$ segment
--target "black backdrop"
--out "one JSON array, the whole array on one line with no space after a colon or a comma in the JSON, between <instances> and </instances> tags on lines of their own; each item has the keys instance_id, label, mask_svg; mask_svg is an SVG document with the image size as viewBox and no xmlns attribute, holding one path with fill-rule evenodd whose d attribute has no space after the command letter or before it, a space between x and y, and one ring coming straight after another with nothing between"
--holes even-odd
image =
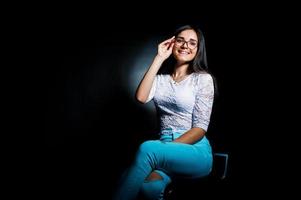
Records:
<instances>
[{"instance_id":1,"label":"black backdrop","mask_svg":"<svg viewBox=\"0 0 301 200\"><path fill-rule=\"evenodd\" d=\"M263 142L267 135L259 135L258 124L265 124L265 115L270 108L261 109L267 100L259 98L268 86L262 85L264 76L256 70L262 55L258 54L258 37L254 31L254 24L253 19L244 18L239 20L237 16L221 14L217 17L213 14L203 14L197 13L189 15L159 17L142 17L148 14L142 12L130 16L122 13L117 20L108 15L85 12L81 14L64 11L56 14L55 18L49 17L44 20L43 33L41 44L43 46L42 77L44 85L45 99L42 109L45 114L44 120L45 144L46 151L45 158L45 175L43 179L46 189L45 196L51 196L62 195L67 197L88 196L96 196L100 198L104 195L110 195L121 172L129 163L137 147L141 141L153 137L156 130L155 113L134 101L134 94L127 91L126 77L131 77L131 65L135 62L144 43L150 39L158 42L168 37L177 26L190 23L199 25L205 34L209 67L216 78L219 88L219 95L216 100L208 135L212 140L214 148L218 151L229 153L230 159L228 177L227 181L219 195L237 196L237 186L248 195L253 194L266 189L263 185L272 174L270 165L263 165L270 159L267 155L270 151ZM156 49L158 43L154 42L151 48ZM250 184L254 180L256 184Z\"/></svg>"}]
</instances>

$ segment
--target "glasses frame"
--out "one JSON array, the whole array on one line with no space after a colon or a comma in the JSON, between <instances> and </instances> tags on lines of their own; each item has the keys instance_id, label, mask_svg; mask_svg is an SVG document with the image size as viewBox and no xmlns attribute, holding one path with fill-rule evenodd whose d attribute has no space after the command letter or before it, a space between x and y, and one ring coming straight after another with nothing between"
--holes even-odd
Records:
<instances>
[{"instance_id":1,"label":"glasses frame","mask_svg":"<svg viewBox=\"0 0 301 200\"><path fill-rule=\"evenodd\" d=\"M190 48L189 46L189 42L191 42L191 40L187 41L183 38L179 37L175 38L175 45L179 47L181 47L186 44L188 44L185 46L188 46L186 47L192 50L193 50L197 47L198 47L198 41L195 41L197 44L194 48ZM181 45L177 44L177 40L180 39L181 39L183 43Z\"/></svg>"}]
</instances>

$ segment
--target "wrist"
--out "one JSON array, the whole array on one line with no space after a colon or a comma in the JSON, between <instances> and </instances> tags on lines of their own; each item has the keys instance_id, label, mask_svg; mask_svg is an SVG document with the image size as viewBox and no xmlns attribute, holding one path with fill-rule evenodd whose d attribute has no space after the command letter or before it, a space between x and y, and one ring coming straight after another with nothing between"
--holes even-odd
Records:
<instances>
[{"instance_id":1,"label":"wrist","mask_svg":"<svg viewBox=\"0 0 301 200\"><path fill-rule=\"evenodd\" d=\"M166 59L160 55L158 54L157 54L154 59L154 63L155 62L158 64L162 64Z\"/></svg>"}]
</instances>

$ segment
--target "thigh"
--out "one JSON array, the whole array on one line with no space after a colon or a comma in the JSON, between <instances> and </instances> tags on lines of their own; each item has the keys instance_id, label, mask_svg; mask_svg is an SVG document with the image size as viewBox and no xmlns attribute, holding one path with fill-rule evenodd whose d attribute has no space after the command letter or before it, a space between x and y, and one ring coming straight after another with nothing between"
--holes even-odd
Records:
<instances>
[{"instance_id":1,"label":"thigh","mask_svg":"<svg viewBox=\"0 0 301 200\"><path fill-rule=\"evenodd\" d=\"M185 144L181 143L167 142L165 143L158 141L155 152L157 157L159 161L158 169L166 172L171 175L178 175L186 177L198 177L206 175L210 172L212 164L212 155L208 150L206 146L202 147L197 147L193 145Z\"/></svg>"}]
</instances>

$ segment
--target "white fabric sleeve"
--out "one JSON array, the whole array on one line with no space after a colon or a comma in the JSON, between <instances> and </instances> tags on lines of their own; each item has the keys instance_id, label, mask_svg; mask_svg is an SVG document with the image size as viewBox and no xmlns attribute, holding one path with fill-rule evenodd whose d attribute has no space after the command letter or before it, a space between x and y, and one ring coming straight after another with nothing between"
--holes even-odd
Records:
<instances>
[{"instance_id":1,"label":"white fabric sleeve","mask_svg":"<svg viewBox=\"0 0 301 200\"><path fill-rule=\"evenodd\" d=\"M146 103L152 100L154 96L156 91L157 83L158 75L156 75L152 84L152 86L148 97L145 103Z\"/></svg>"},{"instance_id":2,"label":"white fabric sleeve","mask_svg":"<svg viewBox=\"0 0 301 200\"><path fill-rule=\"evenodd\" d=\"M207 74L203 75L198 78L200 78L199 83L199 89L197 90L196 99L192 115L192 127L196 127L201 128L206 131L207 131L209 125L212 109L214 97L214 84L211 75Z\"/></svg>"}]
</instances>

